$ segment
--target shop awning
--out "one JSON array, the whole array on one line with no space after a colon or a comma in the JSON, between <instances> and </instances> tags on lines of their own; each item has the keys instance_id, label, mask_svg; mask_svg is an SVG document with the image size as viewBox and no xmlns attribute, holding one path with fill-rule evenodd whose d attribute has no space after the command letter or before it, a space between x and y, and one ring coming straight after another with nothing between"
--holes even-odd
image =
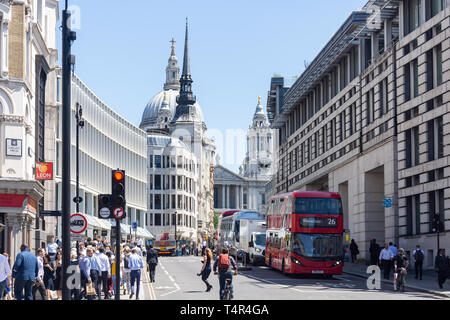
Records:
<instances>
[{"instance_id":1,"label":"shop awning","mask_svg":"<svg viewBox=\"0 0 450 320\"><path fill-rule=\"evenodd\" d=\"M126 224L122 223L120 225L122 235L123 234L129 234L130 232L130 226ZM115 220L112 220L110 224L111 224L112 227L115 227L116 225L116 224Z\"/></svg>"},{"instance_id":2,"label":"shop awning","mask_svg":"<svg viewBox=\"0 0 450 320\"><path fill-rule=\"evenodd\" d=\"M112 226L110 222L109 221L104 219L100 219L96 217L92 217L102 226L102 229L107 230L111 230L111 226Z\"/></svg>"},{"instance_id":3,"label":"shop awning","mask_svg":"<svg viewBox=\"0 0 450 320\"><path fill-rule=\"evenodd\" d=\"M155 239L155 238L147 229L140 227L138 227L137 230L137 235L140 237L148 239Z\"/></svg>"},{"instance_id":4,"label":"shop awning","mask_svg":"<svg viewBox=\"0 0 450 320\"><path fill-rule=\"evenodd\" d=\"M82 215L86 218L88 225L89 226L94 228L98 228L103 229L102 225L101 225L96 217L87 214L79 213Z\"/></svg>"}]
</instances>

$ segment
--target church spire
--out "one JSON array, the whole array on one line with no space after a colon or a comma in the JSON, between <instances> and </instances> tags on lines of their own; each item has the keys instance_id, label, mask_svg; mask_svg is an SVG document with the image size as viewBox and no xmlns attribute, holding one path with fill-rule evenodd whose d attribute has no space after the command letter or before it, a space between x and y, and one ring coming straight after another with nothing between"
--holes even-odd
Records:
<instances>
[{"instance_id":1,"label":"church spire","mask_svg":"<svg viewBox=\"0 0 450 320\"><path fill-rule=\"evenodd\" d=\"M195 97L192 93L192 85L193 81L191 77L190 70L189 48L188 39L188 22L186 17L186 27L185 44L184 53L183 68L182 75L180 81L181 88L180 90L180 94L177 98L177 103L180 105L194 105L196 101Z\"/></svg>"}]
</instances>

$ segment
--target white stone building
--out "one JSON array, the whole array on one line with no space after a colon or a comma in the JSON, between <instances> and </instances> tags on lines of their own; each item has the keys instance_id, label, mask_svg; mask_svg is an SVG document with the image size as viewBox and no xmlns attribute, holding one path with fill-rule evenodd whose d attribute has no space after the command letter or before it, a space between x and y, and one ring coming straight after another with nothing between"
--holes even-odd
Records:
<instances>
[{"instance_id":1,"label":"white stone building","mask_svg":"<svg viewBox=\"0 0 450 320\"><path fill-rule=\"evenodd\" d=\"M240 169L239 174L234 173L226 168L217 163L214 172L214 207L216 212L221 212L232 209L247 210L254 210L264 214L266 197L265 190L266 184L270 182L274 171L273 165L274 145L275 136L274 131L270 128L263 110L259 96L258 102L252 122L247 132L246 143L246 156Z\"/></svg>"},{"instance_id":2,"label":"white stone building","mask_svg":"<svg viewBox=\"0 0 450 320\"><path fill-rule=\"evenodd\" d=\"M184 240L193 245L197 244L203 236L210 233L212 229L213 213L213 201L212 166L215 150L214 142L206 137L207 130L200 105L196 101L196 97L192 96L188 40L188 30L186 25L186 34L183 69L180 80L180 71L172 40L171 53L166 70L166 82L162 91L153 97L146 107L144 111L140 128L147 132L148 154L148 196L149 228L158 241L165 233L175 235L175 223L177 223L177 240Z\"/></svg>"},{"instance_id":3,"label":"white stone building","mask_svg":"<svg viewBox=\"0 0 450 320\"><path fill-rule=\"evenodd\" d=\"M44 208L44 193L47 183L35 181L34 173L35 163L51 160L49 153L47 125L56 101L55 71L57 57L56 42L56 24L59 18L58 0L23 1L11 0L1 0L0 5L0 204L0 246L0 251L9 253L12 258L18 253L21 244L26 244L33 250L46 244L49 227L44 218L39 218L39 211Z\"/></svg>"}]
</instances>

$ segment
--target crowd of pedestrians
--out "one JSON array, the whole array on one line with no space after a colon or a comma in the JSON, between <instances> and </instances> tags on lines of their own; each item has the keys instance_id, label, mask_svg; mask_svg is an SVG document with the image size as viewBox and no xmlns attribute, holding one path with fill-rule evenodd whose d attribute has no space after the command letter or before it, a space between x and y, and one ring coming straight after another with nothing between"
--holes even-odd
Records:
<instances>
[{"instance_id":1,"label":"crowd of pedestrians","mask_svg":"<svg viewBox=\"0 0 450 320\"><path fill-rule=\"evenodd\" d=\"M390 278L391 271L395 271L395 262L399 256L399 252L404 251L402 248L398 249L397 245L391 242L387 243L386 242L382 248L377 242L375 238L370 241L369 253L370 257L370 265L379 265L383 271L383 275L384 279L389 280ZM434 270L436 271L439 288L443 289L443 285L447 279L450 279L450 258L445 255L445 249L440 249L434 261ZM420 245L416 245L416 247L411 254L414 259L414 271L415 279L423 280L423 266L425 255L425 251L421 249ZM350 246L351 262L355 263L359 251L356 243L352 238ZM408 260L404 255L402 258Z\"/></svg>"},{"instance_id":2,"label":"crowd of pedestrians","mask_svg":"<svg viewBox=\"0 0 450 320\"><path fill-rule=\"evenodd\" d=\"M116 248L110 246L106 238L93 240L86 237L84 242L79 242L71 248L70 257L70 264L76 266L76 270L80 274L81 286L72 290L71 295L73 300L89 299L111 299L115 293L118 271L120 275L120 287L124 295L128 294L130 299L134 297L139 301L139 296L141 277L141 271L144 267L143 257L147 253L140 240L133 243L130 240L120 242L120 271L116 267ZM62 300L63 279L62 256L62 242L51 237L46 248L38 248L35 255L30 250L26 244L22 245L12 267L7 253L0 255L0 300L37 300L39 294L41 300L54 300L55 292L58 300ZM154 276L157 263L157 252L151 248L148 262L151 279L154 283Z\"/></svg>"}]
</instances>

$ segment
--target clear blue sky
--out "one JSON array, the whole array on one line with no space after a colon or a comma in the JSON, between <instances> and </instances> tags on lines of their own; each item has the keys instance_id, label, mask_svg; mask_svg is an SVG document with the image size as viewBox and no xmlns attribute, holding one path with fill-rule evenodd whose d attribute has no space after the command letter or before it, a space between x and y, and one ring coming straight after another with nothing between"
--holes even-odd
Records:
<instances>
[{"instance_id":1,"label":"clear blue sky","mask_svg":"<svg viewBox=\"0 0 450 320\"><path fill-rule=\"evenodd\" d=\"M183 0L162 1L136 0L132 1L106 0L69 0L69 5L79 6L81 28L77 30L77 39L71 52L76 55L76 74L109 106L132 123L139 126L145 106L156 93L160 92L165 81L165 69L170 53L170 41L173 36L176 41L176 54L182 69L185 22L185 18L189 17L191 67L193 90L204 114L206 124L209 129L247 129L253 116L259 95L265 108L271 77L275 74L286 76L299 76L304 69L305 60L311 62L353 10L363 7L367 0L270 0L239 0L219 1L203 0L187 1ZM236 172L239 163L225 165ZM60 1L61 11L64 4Z\"/></svg>"}]
</instances>

